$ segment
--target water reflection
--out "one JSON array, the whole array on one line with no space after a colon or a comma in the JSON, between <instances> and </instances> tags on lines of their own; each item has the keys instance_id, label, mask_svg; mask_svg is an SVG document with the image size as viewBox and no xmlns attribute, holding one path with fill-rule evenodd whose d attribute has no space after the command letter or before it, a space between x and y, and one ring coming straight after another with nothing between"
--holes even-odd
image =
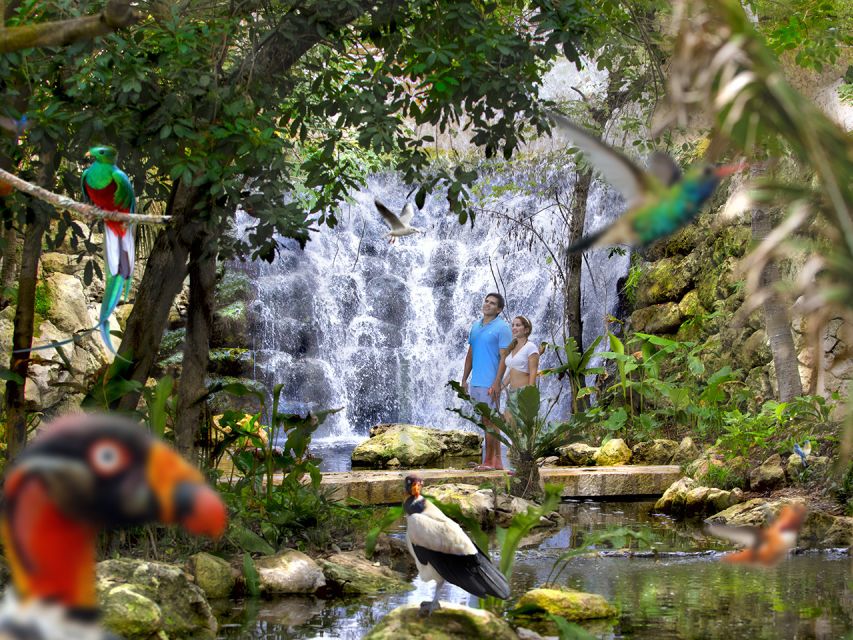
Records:
<instances>
[{"instance_id":1,"label":"water reflection","mask_svg":"<svg viewBox=\"0 0 853 640\"><path fill-rule=\"evenodd\" d=\"M569 548L578 548L593 534L608 528L623 526L654 534L657 557L587 555L569 560L559 582L578 590L600 593L617 606L621 613L617 619L584 625L594 636L604 639L706 640L823 639L853 638L853 591L850 580L853 564L846 555L827 553L794 556L773 569L755 569L718 563L717 554L699 553L726 548L703 534L698 522L678 523L653 511L653 502L608 503L574 502L560 505L567 524L535 546L519 552L511 582L513 598L545 582L556 558ZM274 602L232 603L217 614L221 622L220 639L340 638L347 640L360 638L388 612L400 605L432 599L434 584L414 579L412 592L366 599L326 602L309 598L289 598ZM449 584L442 593L442 601L476 606L476 599Z\"/></svg>"}]
</instances>

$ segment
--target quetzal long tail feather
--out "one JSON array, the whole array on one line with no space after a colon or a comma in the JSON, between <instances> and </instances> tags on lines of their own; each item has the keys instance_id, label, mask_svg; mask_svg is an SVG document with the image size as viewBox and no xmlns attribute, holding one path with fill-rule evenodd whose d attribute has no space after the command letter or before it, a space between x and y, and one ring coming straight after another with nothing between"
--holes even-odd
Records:
<instances>
[{"instance_id":1,"label":"quetzal long tail feather","mask_svg":"<svg viewBox=\"0 0 853 640\"><path fill-rule=\"evenodd\" d=\"M115 355L118 355L111 341L109 322L109 318L117 306L125 290L125 285L127 281L122 275L117 274L115 275L108 275L100 312L99 321L99 328L102 339L106 347Z\"/></svg>"}]
</instances>

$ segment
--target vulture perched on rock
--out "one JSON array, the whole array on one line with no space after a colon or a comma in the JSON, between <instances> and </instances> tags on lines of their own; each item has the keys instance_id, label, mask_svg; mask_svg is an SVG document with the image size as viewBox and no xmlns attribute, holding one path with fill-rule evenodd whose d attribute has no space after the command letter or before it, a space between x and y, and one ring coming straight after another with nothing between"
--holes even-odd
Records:
<instances>
[{"instance_id":1,"label":"vulture perched on rock","mask_svg":"<svg viewBox=\"0 0 853 640\"><path fill-rule=\"evenodd\" d=\"M478 597L494 596L506 600L510 593L509 583L486 553L479 549L459 525L421 495L423 480L411 474L405 481L407 497L404 503L407 525L406 535L408 547L416 562L421 579L437 581L433 600L421 603L421 613L428 615L439 607L439 591L445 582L449 582Z\"/></svg>"},{"instance_id":2,"label":"vulture perched on rock","mask_svg":"<svg viewBox=\"0 0 853 640\"><path fill-rule=\"evenodd\" d=\"M0 640L97 640L116 639L99 626L95 584L96 541L99 530L155 522L180 524L191 533L216 537L223 533L227 519L225 507L217 493L205 483L202 474L144 428L124 417L78 413L55 420L19 455L8 470L3 487L2 538L13 579L0 606Z\"/></svg>"}]
</instances>

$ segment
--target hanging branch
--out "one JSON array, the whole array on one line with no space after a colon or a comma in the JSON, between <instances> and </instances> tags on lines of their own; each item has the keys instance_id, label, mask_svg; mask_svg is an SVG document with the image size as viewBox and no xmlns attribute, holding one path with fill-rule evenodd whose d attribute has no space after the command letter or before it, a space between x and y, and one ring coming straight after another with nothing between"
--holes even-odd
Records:
<instances>
[{"instance_id":1,"label":"hanging branch","mask_svg":"<svg viewBox=\"0 0 853 640\"><path fill-rule=\"evenodd\" d=\"M78 202L71 198L54 193L36 185L30 183L0 168L0 183L8 183L17 189L34 197L49 203L58 208L70 211L87 220L99 219L140 224L167 224L171 218L167 216L133 214L103 210L95 206Z\"/></svg>"},{"instance_id":2,"label":"hanging branch","mask_svg":"<svg viewBox=\"0 0 853 640\"><path fill-rule=\"evenodd\" d=\"M131 25L139 21L141 14L132 8L128 0L109 0L103 11L95 15L66 20L24 25L0 29L0 54L27 48L63 45L79 40L91 39Z\"/></svg>"}]
</instances>

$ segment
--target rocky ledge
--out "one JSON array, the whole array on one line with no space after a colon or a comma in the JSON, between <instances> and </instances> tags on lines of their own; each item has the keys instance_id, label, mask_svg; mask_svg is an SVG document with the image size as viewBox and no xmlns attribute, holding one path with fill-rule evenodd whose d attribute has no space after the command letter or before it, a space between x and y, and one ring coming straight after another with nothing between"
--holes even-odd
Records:
<instances>
[{"instance_id":1,"label":"rocky ledge","mask_svg":"<svg viewBox=\"0 0 853 640\"><path fill-rule=\"evenodd\" d=\"M454 430L444 430L407 424L380 424L370 429L370 438L356 446L352 453L352 468L380 469L413 468L429 466L445 466L450 462L457 462L463 464L468 461L479 461L481 453L483 437L477 433Z\"/></svg>"}]
</instances>

